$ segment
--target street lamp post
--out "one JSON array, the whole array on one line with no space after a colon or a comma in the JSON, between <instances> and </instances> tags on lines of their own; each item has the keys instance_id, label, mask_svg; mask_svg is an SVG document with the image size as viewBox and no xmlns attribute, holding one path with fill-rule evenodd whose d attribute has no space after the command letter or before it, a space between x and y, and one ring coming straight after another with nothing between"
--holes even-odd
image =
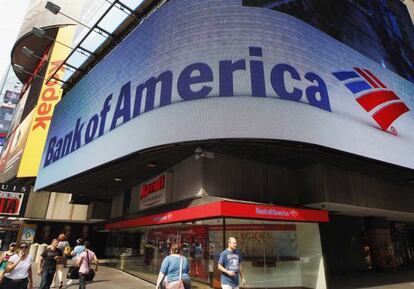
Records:
<instances>
[{"instance_id":1,"label":"street lamp post","mask_svg":"<svg viewBox=\"0 0 414 289\"><path fill-rule=\"evenodd\" d=\"M68 45L62 42L56 40L46 34L46 31L39 27L35 26L34 26L32 30L32 32L36 37L41 38L45 38L52 41L57 43L70 49L82 54L86 56L93 55L94 55L94 53L82 47L79 47L80 50L79 51ZM87 54L84 53L86 52Z\"/></svg>"},{"instance_id":2,"label":"street lamp post","mask_svg":"<svg viewBox=\"0 0 414 289\"><path fill-rule=\"evenodd\" d=\"M60 10L61 10L60 6L59 6L55 4L50 1L49 0L46 4L45 8L55 15L59 14L67 18L84 27L97 33L105 38L113 40L112 34L104 29L100 27L96 26L96 29L99 31L94 30L94 28L87 25L79 21L68 15L61 12Z\"/></svg>"}]
</instances>

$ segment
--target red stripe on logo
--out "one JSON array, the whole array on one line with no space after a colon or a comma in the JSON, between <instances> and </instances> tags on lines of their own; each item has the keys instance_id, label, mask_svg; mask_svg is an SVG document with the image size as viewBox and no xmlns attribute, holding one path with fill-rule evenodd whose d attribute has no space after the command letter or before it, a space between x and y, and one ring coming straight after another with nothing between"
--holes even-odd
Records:
<instances>
[{"instance_id":1,"label":"red stripe on logo","mask_svg":"<svg viewBox=\"0 0 414 289\"><path fill-rule=\"evenodd\" d=\"M409 109L405 104L401 102L396 102L398 103L393 103L381 109L374 114L373 117L383 130L387 130L390 125L398 118L404 113L409 111Z\"/></svg>"},{"instance_id":2,"label":"red stripe on logo","mask_svg":"<svg viewBox=\"0 0 414 289\"><path fill-rule=\"evenodd\" d=\"M364 69L365 72L377 83L378 83L381 88L387 88L372 72L367 69Z\"/></svg>"},{"instance_id":3,"label":"red stripe on logo","mask_svg":"<svg viewBox=\"0 0 414 289\"><path fill-rule=\"evenodd\" d=\"M368 112L372 110L374 108L381 104L391 100L397 100L400 98L392 91L374 91L376 92L371 92L363 95L356 99L359 104Z\"/></svg>"},{"instance_id":4,"label":"red stripe on logo","mask_svg":"<svg viewBox=\"0 0 414 289\"><path fill-rule=\"evenodd\" d=\"M379 85L364 72L361 68L355 67L354 68L364 79L368 81L371 86L375 88L379 88Z\"/></svg>"}]
</instances>

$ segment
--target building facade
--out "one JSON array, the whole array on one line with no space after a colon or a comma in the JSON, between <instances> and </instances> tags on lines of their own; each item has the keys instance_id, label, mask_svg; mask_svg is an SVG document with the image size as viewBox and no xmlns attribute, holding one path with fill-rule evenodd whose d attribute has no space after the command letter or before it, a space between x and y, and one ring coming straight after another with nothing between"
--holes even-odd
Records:
<instances>
[{"instance_id":1,"label":"building facade","mask_svg":"<svg viewBox=\"0 0 414 289\"><path fill-rule=\"evenodd\" d=\"M20 90L22 85L20 81L15 75L11 67L11 65L4 74L0 82L0 119L0 152L2 151L10 126L14 110L19 99Z\"/></svg>"}]
</instances>

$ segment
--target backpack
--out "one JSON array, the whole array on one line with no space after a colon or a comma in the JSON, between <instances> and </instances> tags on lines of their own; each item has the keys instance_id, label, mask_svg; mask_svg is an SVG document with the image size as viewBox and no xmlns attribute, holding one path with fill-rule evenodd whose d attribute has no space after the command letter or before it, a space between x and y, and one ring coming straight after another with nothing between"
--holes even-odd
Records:
<instances>
[{"instance_id":1,"label":"backpack","mask_svg":"<svg viewBox=\"0 0 414 289\"><path fill-rule=\"evenodd\" d=\"M64 252L62 253L66 256L71 256L71 249L69 245L67 245L64 247Z\"/></svg>"}]
</instances>

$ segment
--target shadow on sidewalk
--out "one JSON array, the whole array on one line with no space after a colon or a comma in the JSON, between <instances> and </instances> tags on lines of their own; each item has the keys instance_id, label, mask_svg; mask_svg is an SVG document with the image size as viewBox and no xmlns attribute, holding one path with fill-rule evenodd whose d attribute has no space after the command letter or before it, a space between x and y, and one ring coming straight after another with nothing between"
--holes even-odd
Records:
<instances>
[{"instance_id":1,"label":"shadow on sidewalk","mask_svg":"<svg viewBox=\"0 0 414 289\"><path fill-rule=\"evenodd\" d=\"M77 287L79 286L79 282L77 278L72 284L68 285L63 285L63 288L70 288ZM111 280L105 280L102 279L98 280L90 282L86 282L86 285L96 284L97 283L108 282Z\"/></svg>"},{"instance_id":2,"label":"shadow on sidewalk","mask_svg":"<svg viewBox=\"0 0 414 289\"><path fill-rule=\"evenodd\" d=\"M354 289L381 288L390 288L391 284L393 288L399 288L403 289L414 288L414 265L409 267L405 267L392 271L371 271L367 272L355 273L344 275L336 275L330 277L330 289Z\"/></svg>"}]
</instances>

